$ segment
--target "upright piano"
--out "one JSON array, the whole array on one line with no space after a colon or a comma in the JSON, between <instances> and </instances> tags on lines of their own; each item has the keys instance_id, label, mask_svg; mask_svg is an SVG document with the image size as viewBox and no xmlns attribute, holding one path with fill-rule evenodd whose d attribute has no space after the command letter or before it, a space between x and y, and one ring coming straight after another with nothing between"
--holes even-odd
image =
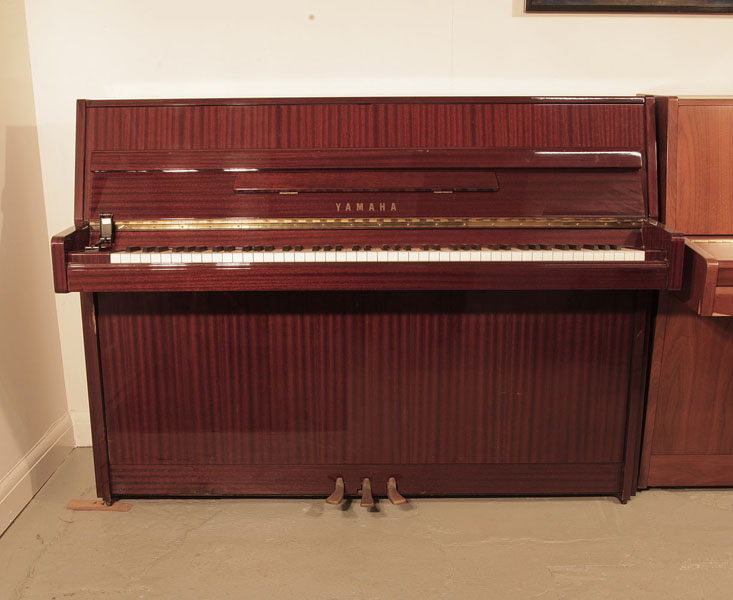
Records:
<instances>
[{"instance_id":1,"label":"upright piano","mask_svg":"<svg viewBox=\"0 0 733 600\"><path fill-rule=\"evenodd\" d=\"M468 98L386 98L79 101L74 227L51 240L56 291L81 293L97 490L106 502L125 496L329 496L360 495L367 506L375 496L507 495L612 494L625 501L636 491L651 322L658 291L680 288L684 239L658 223L654 98Z\"/></svg>"}]
</instances>

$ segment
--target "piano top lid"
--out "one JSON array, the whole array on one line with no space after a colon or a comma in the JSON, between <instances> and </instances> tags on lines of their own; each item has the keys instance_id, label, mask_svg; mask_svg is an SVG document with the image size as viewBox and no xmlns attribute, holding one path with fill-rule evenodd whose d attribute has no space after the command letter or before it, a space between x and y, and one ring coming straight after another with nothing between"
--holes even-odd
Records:
<instances>
[{"instance_id":1,"label":"piano top lid","mask_svg":"<svg viewBox=\"0 0 733 600\"><path fill-rule=\"evenodd\" d=\"M646 172L653 124L649 124L647 97L427 98L359 98L214 100L119 100L83 101L79 102L76 217L77 224L97 220L100 213L114 213L116 222L173 219L215 220L242 219L345 218L335 198L347 212L371 195L377 207L386 202L392 214L369 217L428 218L639 218L648 216L647 201L654 178Z\"/></svg>"},{"instance_id":2,"label":"piano top lid","mask_svg":"<svg viewBox=\"0 0 733 600\"><path fill-rule=\"evenodd\" d=\"M87 99L78 101L89 107L105 107L210 106L232 106L346 104L350 105L367 104L643 104L647 101L647 97L640 95L635 96L411 96L403 97L383 96L361 97L293 97L271 98L231 98L167 99Z\"/></svg>"}]
</instances>

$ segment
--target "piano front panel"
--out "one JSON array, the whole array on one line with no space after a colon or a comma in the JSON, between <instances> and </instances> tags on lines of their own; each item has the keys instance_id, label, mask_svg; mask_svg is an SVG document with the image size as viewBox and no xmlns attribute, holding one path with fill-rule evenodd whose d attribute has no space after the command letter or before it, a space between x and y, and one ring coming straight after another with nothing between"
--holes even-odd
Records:
<instances>
[{"instance_id":1,"label":"piano front panel","mask_svg":"<svg viewBox=\"0 0 733 600\"><path fill-rule=\"evenodd\" d=\"M97 294L98 326L111 472L139 471L173 468L179 474L209 465L267 466L278 477L279 493L298 493L289 487L289 475L306 466L311 468L311 493L327 493L335 465L399 469L450 464L483 473L475 493L508 493L504 483L492 488L490 472L517 468L529 474L567 473L567 465L578 465L577 476L596 464L607 493L617 492L626 441L632 349L639 330L635 316L644 295L638 292L551 292L530 295L517 292L442 293L378 292L284 293ZM176 481L175 493L246 493L251 482L214 482L221 472L213 469L209 483ZM450 472L438 470L412 481L406 476L399 486L429 494L448 489ZM586 488L558 480L555 492L600 493L592 476Z\"/></svg>"},{"instance_id":2,"label":"piano front panel","mask_svg":"<svg viewBox=\"0 0 733 600\"><path fill-rule=\"evenodd\" d=\"M511 99L409 99L398 102L376 98L358 102L340 99L273 100L178 103L172 102L97 102L87 109L87 137L95 142L86 151L103 150L305 148L514 147L644 147L644 98L630 98L606 101Z\"/></svg>"}]
</instances>

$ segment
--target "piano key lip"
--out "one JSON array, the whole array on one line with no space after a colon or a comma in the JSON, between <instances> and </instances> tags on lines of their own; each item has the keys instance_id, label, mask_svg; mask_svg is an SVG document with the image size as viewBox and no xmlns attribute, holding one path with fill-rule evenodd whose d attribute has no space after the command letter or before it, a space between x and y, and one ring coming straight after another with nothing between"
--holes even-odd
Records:
<instances>
[{"instance_id":1,"label":"piano key lip","mask_svg":"<svg viewBox=\"0 0 733 600\"><path fill-rule=\"evenodd\" d=\"M445 262L438 264L409 262L405 263L247 263L148 264L70 263L68 269L70 291L203 291L350 290L552 290L556 289L597 290L631 289L646 290L667 289L669 270L667 261L655 260L635 263L605 263L589 262L581 264L557 263L469 263Z\"/></svg>"}]
</instances>

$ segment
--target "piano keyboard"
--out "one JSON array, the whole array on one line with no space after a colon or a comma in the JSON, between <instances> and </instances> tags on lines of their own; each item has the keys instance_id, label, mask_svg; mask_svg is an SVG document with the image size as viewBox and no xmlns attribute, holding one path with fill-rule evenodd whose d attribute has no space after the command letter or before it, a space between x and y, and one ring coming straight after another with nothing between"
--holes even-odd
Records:
<instances>
[{"instance_id":1,"label":"piano keyboard","mask_svg":"<svg viewBox=\"0 0 733 600\"><path fill-rule=\"evenodd\" d=\"M498 245L408 245L354 246L346 248L340 245L306 246L301 245L225 247L132 247L110 253L110 262L114 264L187 264L210 263L216 264L243 263L349 263L501 262L640 262L645 260L645 251L613 245L548 245L544 244Z\"/></svg>"}]
</instances>

